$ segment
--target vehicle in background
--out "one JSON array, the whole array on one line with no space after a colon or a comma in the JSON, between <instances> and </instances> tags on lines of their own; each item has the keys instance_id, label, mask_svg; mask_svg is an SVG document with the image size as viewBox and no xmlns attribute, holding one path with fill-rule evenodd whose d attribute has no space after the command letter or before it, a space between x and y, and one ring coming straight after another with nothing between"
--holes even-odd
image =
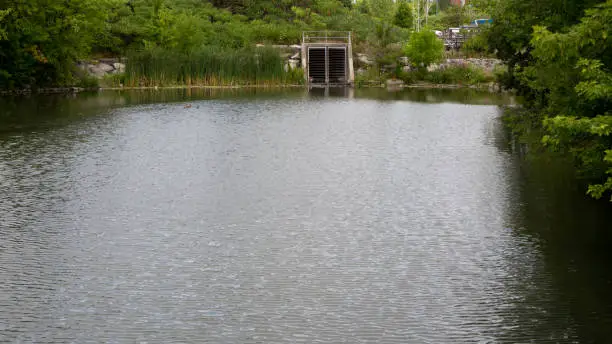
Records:
<instances>
[{"instance_id":1,"label":"vehicle in background","mask_svg":"<svg viewBox=\"0 0 612 344\"><path fill-rule=\"evenodd\" d=\"M472 22L473 25L480 26L488 24L492 24L493 23L493 19L477 19Z\"/></svg>"}]
</instances>

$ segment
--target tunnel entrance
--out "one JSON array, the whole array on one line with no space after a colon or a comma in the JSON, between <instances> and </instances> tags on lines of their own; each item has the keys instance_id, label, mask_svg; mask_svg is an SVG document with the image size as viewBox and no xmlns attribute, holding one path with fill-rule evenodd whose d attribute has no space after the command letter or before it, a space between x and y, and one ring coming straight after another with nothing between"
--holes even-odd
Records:
<instances>
[{"instance_id":1,"label":"tunnel entrance","mask_svg":"<svg viewBox=\"0 0 612 344\"><path fill-rule=\"evenodd\" d=\"M351 39L350 32L335 33L327 32L304 32L302 48L302 64L305 68L305 73L306 81L311 85L333 85L344 86L352 84L354 77L352 62L351 45Z\"/></svg>"},{"instance_id":2,"label":"tunnel entrance","mask_svg":"<svg viewBox=\"0 0 612 344\"><path fill-rule=\"evenodd\" d=\"M346 47L308 47L308 75L309 83L314 84L348 84L347 71L347 66L348 62L347 58Z\"/></svg>"},{"instance_id":3,"label":"tunnel entrance","mask_svg":"<svg viewBox=\"0 0 612 344\"><path fill-rule=\"evenodd\" d=\"M328 75L329 83L338 84L344 84L347 82L346 77L346 66L347 62L346 55L346 48L342 47L328 47Z\"/></svg>"},{"instance_id":4,"label":"tunnel entrance","mask_svg":"<svg viewBox=\"0 0 612 344\"><path fill-rule=\"evenodd\" d=\"M309 82L317 84L326 83L327 77L327 52L326 48L316 48L312 47L308 49L308 72Z\"/></svg>"}]
</instances>

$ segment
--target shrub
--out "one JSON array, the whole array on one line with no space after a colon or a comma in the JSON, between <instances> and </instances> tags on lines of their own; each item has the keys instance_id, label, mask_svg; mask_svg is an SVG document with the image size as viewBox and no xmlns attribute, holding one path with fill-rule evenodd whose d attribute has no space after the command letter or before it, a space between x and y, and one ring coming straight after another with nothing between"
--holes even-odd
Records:
<instances>
[{"instance_id":1,"label":"shrub","mask_svg":"<svg viewBox=\"0 0 612 344\"><path fill-rule=\"evenodd\" d=\"M80 76L76 84L77 87L88 89L96 89L100 87L99 79L94 76L88 75L83 75L81 76Z\"/></svg>"},{"instance_id":2,"label":"shrub","mask_svg":"<svg viewBox=\"0 0 612 344\"><path fill-rule=\"evenodd\" d=\"M399 73L398 78L402 80L406 84L413 84L419 81L420 81L424 80L427 73L427 71L425 70L413 70L415 71L411 71L407 72L403 71Z\"/></svg>"},{"instance_id":3,"label":"shrub","mask_svg":"<svg viewBox=\"0 0 612 344\"><path fill-rule=\"evenodd\" d=\"M466 55L471 56L477 55L480 56L486 53L488 47L485 35L478 34L469 38L463 45L462 50Z\"/></svg>"},{"instance_id":4,"label":"shrub","mask_svg":"<svg viewBox=\"0 0 612 344\"><path fill-rule=\"evenodd\" d=\"M381 74L379 69L375 67L367 68L363 73L356 73L355 78L355 85L358 87L362 86L381 85L382 83L383 77Z\"/></svg>"},{"instance_id":5,"label":"shrub","mask_svg":"<svg viewBox=\"0 0 612 344\"><path fill-rule=\"evenodd\" d=\"M476 68L469 66L458 66L456 67L449 67L443 68L430 72L425 75L425 80L437 84L462 84L473 85L483 83L489 80L481 69Z\"/></svg>"},{"instance_id":6,"label":"shrub","mask_svg":"<svg viewBox=\"0 0 612 344\"><path fill-rule=\"evenodd\" d=\"M412 9L411 8L407 1L400 1L394 17L394 24L397 26L408 29L412 29L414 24Z\"/></svg>"},{"instance_id":7,"label":"shrub","mask_svg":"<svg viewBox=\"0 0 612 344\"><path fill-rule=\"evenodd\" d=\"M126 75L123 73L120 73L116 74L111 74L107 75L100 81L100 85L103 87L120 87L125 84Z\"/></svg>"},{"instance_id":8,"label":"shrub","mask_svg":"<svg viewBox=\"0 0 612 344\"><path fill-rule=\"evenodd\" d=\"M444 44L436 35L433 31L425 30L424 31L413 33L408 43L404 49L405 54L416 67L424 68L433 63L437 62L443 58L444 50Z\"/></svg>"}]
</instances>

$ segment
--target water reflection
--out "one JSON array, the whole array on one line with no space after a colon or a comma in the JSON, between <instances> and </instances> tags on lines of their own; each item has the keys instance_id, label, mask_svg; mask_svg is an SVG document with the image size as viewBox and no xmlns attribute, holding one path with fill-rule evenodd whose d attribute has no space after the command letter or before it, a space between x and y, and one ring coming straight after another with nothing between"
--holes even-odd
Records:
<instances>
[{"instance_id":1,"label":"water reflection","mask_svg":"<svg viewBox=\"0 0 612 344\"><path fill-rule=\"evenodd\" d=\"M586 185L582 182L578 182L571 161L551 152L547 152L541 149L528 149L506 130L506 140L500 141L505 149L510 149L517 158L519 200L520 210L516 217L521 229L518 233L523 237L534 238L545 259L545 270L558 290L559 298L556 305L564 305L565 313L581 326L576 327L577 338L583 338L580 342L595 343L609 342L612 337L610 322L610 306L612 302L609 292L609 287L612 283L612 271L607 267L612 258L611 253L612 233L609 229L612 217L608 204L590 199L585 195Z\"/></svg>"},{"instance_id":2,"label":"water reflection","mask_svg":"<svg viewBox=\"0 0 612 344\"><path fill-rule=\"evenodd\" d=\"M507 105L515 103L514 96L507 94L492 93L485 91L467 88L459 89L430 89L408 88L398 92L393 92L383 88L365 88L355 90L356 97L380 100L403 101L410 101L426 103L436 103L445 102L476 105Z\"/></svg>"}]
</instances>

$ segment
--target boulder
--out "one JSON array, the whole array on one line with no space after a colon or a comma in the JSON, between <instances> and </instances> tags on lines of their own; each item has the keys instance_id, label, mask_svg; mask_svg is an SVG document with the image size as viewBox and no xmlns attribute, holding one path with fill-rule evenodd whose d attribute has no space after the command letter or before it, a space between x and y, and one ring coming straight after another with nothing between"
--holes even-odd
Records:
<instances>
[{"instance_id":1,"label":"boulder","mask_svg":"<svg viewBox=\"0 0 612 344\"><path fill-rule=\"evenodd\" d=\"M404 83L402 80L396 79L390 79L386 80L386 85L388 90L398 90L403 88L404 87Z\"/></svg>"},{"instance_id":2,"label":"boulder","mask_svg":"<svg viewBox=\"0 0 612 344\"><path fill-rule=\"evenodd\" d=\"M368 65L374 65L374 61L373 61L365 54L358 53L357 55L357 59L361 64Z\"/></svg>"},{"instance_id":3,"label":"boulder","mask_svg":"<svg viewBox=\"0 0 612 344\"><path fill-rule=\"evenodd\" d=\"M408 66L410 65L410 61L408 57L403 56L398 58L398 62L403 66Z\"/></svg>"},{"instance_id":4,"label":"boulder","mask_svg":"<svg viewBox=\"0 0 612 344\"><path fill-rule=\"evenodd\" d=\"M295 69L299 67L300 61L298 60L293 60L293 59L288 61L289 65L292 68L290 69Z\"/></svg>"},{"instance_id":5,"label":"boulder","mask_svg":"<svg viewBox=\"0 0 612 344\"><path fill-rule=\"evenodd\" d=\"M100 63L96 65L91 64L87 66L89 67L87 68L89 72L89 73L96 77L101 78L105 76L106 74L111 72L115 70L116 69L112 66L104 63Z\"/></svg>"},{"instance_id":6,"label":"boulder","mask_svg":"<svg viewBox=\"0 0 612 344\"><path fill-rule=\"evenodd\" d=\"M126 68L125 64L116 62L117 63L113 63L114 71L116 73L124 73Z\"/></svg>"},{"instance_id":7,"label":"boulder","mask_svg":"<svg viewBox=\"0 0 612 344\"><path fill-rule=\"evenodd\" d=\"M437 64L432 64L428 66L427 69L428 72L431 72L439 70L442 66L443 65Z\"/></svg>"},{"instance_id":8,"label":"boulder","mask_svg":"<svg viewBox=\"0 0 612 344\"><path fill-rule=\"evenodd\" d=\"M284 67L285 71L287 72L291 70L297 69L299 67L300 61L298 60L287 60Z\"/></svg>"}]
</instances>

